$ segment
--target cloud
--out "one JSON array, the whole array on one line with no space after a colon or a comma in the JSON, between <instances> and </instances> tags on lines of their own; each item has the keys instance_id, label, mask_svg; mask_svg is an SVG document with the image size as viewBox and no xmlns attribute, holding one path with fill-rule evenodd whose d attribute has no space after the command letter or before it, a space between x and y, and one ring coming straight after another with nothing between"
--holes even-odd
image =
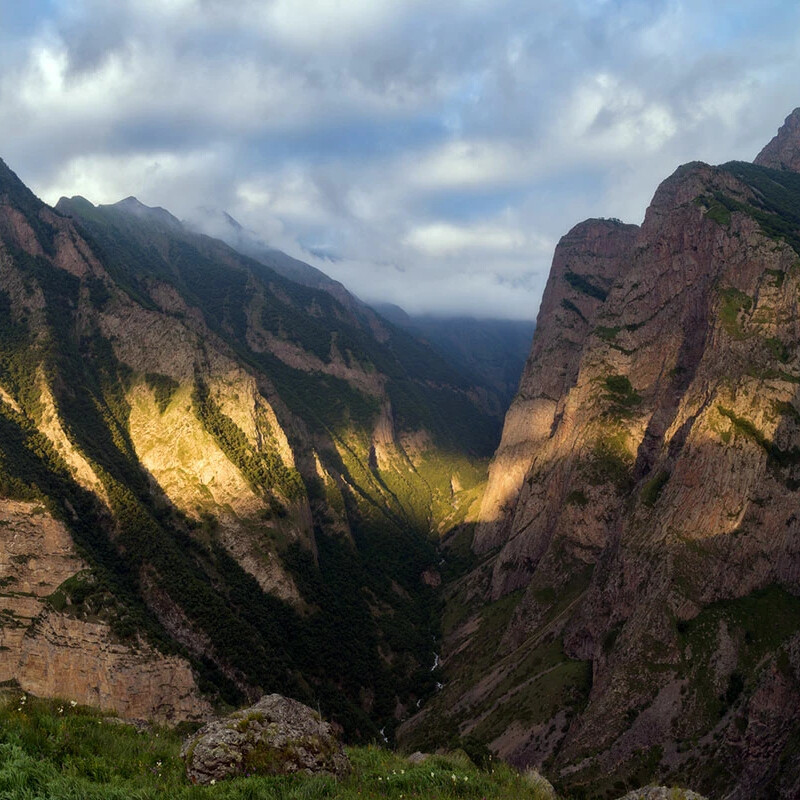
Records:
<instances>
[{"instance_id":1,"label":"cloud","mask_svg":"<svg viewBox=\"0 0 800 800\"><path fill-rule=\"evenodd\" d=\"M198 205L226 209L270 243L323 269L368 299L397 301L409 309L534 317L557 238L585 216L615 216L639 222L658 182L683 162L697 158L713 162L753 157L798 101L795 77L800 67L800 7L788 2L744 0L722 14L712 0L688 4L675 0L570 0L557 4L534 0L218 0L31 0L30 4L0 0L0 128L4 131L2 156L45 199L54 203L61 194L82 194L95 202L112 202L130 194L186 217Z\"/></svg>"}]
</instances>

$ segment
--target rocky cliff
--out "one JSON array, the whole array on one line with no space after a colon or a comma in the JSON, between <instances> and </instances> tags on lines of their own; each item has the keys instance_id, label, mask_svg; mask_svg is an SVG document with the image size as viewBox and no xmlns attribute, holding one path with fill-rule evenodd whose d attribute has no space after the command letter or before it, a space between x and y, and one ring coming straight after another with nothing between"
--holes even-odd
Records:
<instances>
[{"instance_id":1,"label":"rocky cliff","mask_svg":"<svg viewBox=\"0 0 800 800\"><path fill-rule=\"evenodd\" d=\"M164 210L147 208L133 198L100 208L78 197L47 208L0 161L0 512L0 568L4 582L2 676L38 693L101 705L124 715L174 721L204 717L214 702L235 704L277 690L324 709L354 737L372 738L435 687L430 673L435 597L430 578L438 562L432 535L472 516L497 428L484 388L471 383L421 342L392 326L337 287L336 292L298 284L214 239L192 232Z\"/></svg>"},{"instance_id":2,"label":"rocky cliff","mask_svg":"<svg viewBox=\"0 0 800 800\"><path fill-rule=\"evenodd\" d=\"M753 165L735 162L718 167L695 163L681 167L658 188L640 229L611 220L587 220L564 237L557 249L536 327L533 348L494 459L474 538L472 568L448 585L443 659L447 686L401 733L409 741L430 742L440 730L476 738L516 764L536 764L575 796L608 797L657 777L698 787L713 798L797 797L800 792L800 520L796 511L800 474L800 318L800 133L797 110Z\"/></svg>"}]
</instances>

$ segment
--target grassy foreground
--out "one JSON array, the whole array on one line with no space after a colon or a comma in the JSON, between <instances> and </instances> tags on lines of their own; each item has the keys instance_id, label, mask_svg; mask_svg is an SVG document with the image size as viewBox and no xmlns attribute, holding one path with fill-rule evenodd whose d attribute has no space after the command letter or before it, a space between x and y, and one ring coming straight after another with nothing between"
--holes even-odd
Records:
<instances>
[{"instance_id":1,"label":"grassy foreground","mask_svg":"<svg viewBox=\"0 0 800 800\"><path fill-rule=\"evenodd\" d=\"M413 767L402 757L378 747L351 748L348 752L355 771L343 783L320 777L261 777L241 778L204 788L188 784L179 755L181 737L177 732L159 728L142 732L95 711L65 702L39 700L16 692L0 700L0 800L106 800L142 800L170 798L198 800L312 800L319 798L341 798L345 800L369 800L373 798L426 798L441 800L464 798L508 800L545 800L533 779L499 763L485 772L478 769L465 757L435 757Z\"/></svg>"}]
</instances>

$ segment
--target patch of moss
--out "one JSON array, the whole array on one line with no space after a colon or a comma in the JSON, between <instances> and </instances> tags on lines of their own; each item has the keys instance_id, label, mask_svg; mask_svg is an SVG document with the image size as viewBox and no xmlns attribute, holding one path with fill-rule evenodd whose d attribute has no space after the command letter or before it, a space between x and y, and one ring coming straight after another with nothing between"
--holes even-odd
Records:
<instances>
[{"instance_id":1,"label":"patch of moss","mask_svg":"<svg viewBox=\"0 0 800 800\"><path fill-rule=\"evenodd\" d=\"M641 403L642 399L638 393L633 387L628 377L623 375L610 375L605 378L603 385L606 391L605 397L610 403L609 414L617 419L628 417L632 414L633 409Z\"/></svg>"},{"instance_id":2,"label":"patch of moss","mask_svg":"<svg viewBox=\"0 0 800 800\"><path fill-rule=\"evenodd\" d=\"M719 315L723 328L729 336L735 339L743 339L746 335L740 324L739 317L740 313L751 310L754 301L746 294L737 289L730 287L720 291L721 302Z\"/></svg>"},{"instance_id":3,"label":"patch of moss","mask_svg":"<svg viewBox=\"0 0 800 800\"><path fill-rule=\"evenodd\" d=\"M669 480L671 473L667 470L660 470L655 476L645 483L640 494L640 499L643 505L650 507L654 506L662 490Z\"/></svg>"}]
</instances>

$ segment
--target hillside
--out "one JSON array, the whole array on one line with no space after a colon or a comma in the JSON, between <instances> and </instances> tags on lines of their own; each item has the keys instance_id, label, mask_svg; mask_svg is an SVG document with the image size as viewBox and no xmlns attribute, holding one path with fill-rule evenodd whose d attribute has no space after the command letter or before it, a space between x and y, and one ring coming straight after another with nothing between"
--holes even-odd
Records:
<instances>
[{"instance_id":1,"label":"hillside","mask_svg":"<svg viewBox=\"0 0 800 800\"><path fill-rule=\"evenodd\" d=\"M539 315L531 354L494 458L474 537L465 532L449 540L450 561L459 565L445 587L444 690L399 732L407 746L428 746L449 736L472 736L517 765L541 765L545 774L574 797L612 797L655 778L691 786L715 799L795 798L800 795L800 526L797 513L800 459L800 316L800 108L753 164L735 162L716 167L696 162L681 167L659 187L640 227L609 220L589 220L574 227L558 244Z\"/></svg>"},{"instance_id":2,"label":"hillside","mask_svg":"<svg viewBox=\"0 0 800 800\"><path fill-rule=\"evenodd\" d=\"M535 324L525 320L481 319L469 317L439 317L432 315L410 315L397 306L386 304L379 304L374 307L383 316L398 326L420 337L449 362L457 366L465 373L486 384L498 397L503 412L507 409L516 393L529 352Z\"/></svg>"},{"instance_id":3,"label":"hillside","mask_svg":"<svg viewBox=\"0 0 800 800\"><path fill-rule=\"evenodd\" d=\"M191 232L164 209L149 209L133 199L98 208L82 198L63 199L55 210L45 206L0 161L0 525L3 529L0 678L41 696L59 695L135 717L171 722L204 718L214 706L237 705L270 689L321 707L357 741L391 733L399 718L434 690L433 652L437 635L437 536L472 515L498 431L483 393L426 346L354 302L340 302L327 291L300 285L214 239Z\"/></svg>"}]
</instances>

